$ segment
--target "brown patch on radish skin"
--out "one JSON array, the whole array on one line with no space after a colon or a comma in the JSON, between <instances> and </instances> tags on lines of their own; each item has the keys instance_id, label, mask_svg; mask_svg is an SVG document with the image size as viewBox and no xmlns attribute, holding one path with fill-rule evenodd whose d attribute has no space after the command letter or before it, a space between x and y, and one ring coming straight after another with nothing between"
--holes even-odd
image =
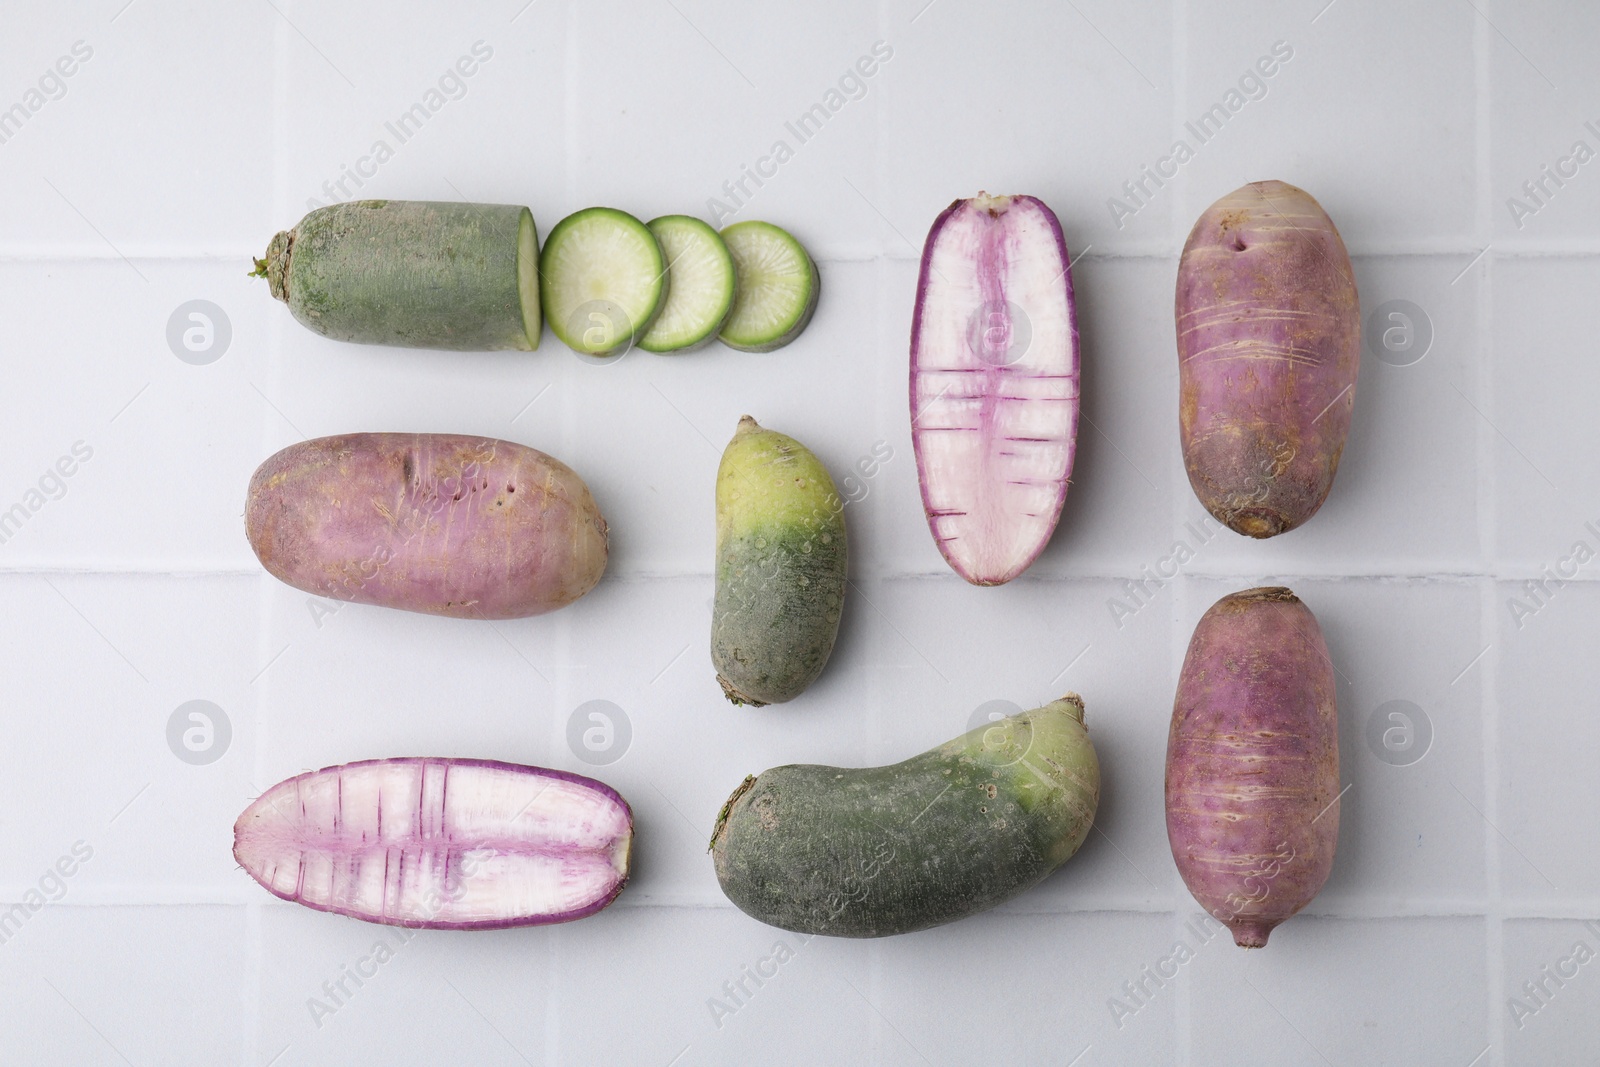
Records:
<instances>
[{"instance_id":1,"label":"brown patch on radish skin","mask_svg":"<svg viewBox=\"0 0 1600 1067\"><path fill-rule=\"evenodd\" d=\"M1272 926L1259 923L1239 923L1230 928L1237 946L1248 949L1265 948Z\"/></svg>"},{"instance_id":2,"label":"brown patch on radish skin","mask_svg":"<svg viewBox=\"0 0 1600 1067\"><path fill-rule=\"evenodd\" d=\"M268 280L270 294L275 298L288 304L290 298L289 289L289 271L296 231L279 231L273 238L263 260L257 261L258 269Z\"/></svg>"},{"instance_id":3,"label":"brown patch on radish skin","mask_svg":"<svg viewBox=\"0 0 1600 1067\"><path fill-rule=\"evenodd\" d=\"M719 838L723 835L728 817L735 803L754 786L758 776L752 775L747 775L731 794L718 813L712 837L707 852L714 848Z\"/></svg>"},{"instance_id":4,"label":"brown patch on radish skin","mask_svg":"<svg viewBox=\"0 0 1600 1067\"><path fill-rule=\"evenodd\" d=\"M753 803L752 807L756 811L761 829L769 832L776 829L778 825L778 819L773 810L774 805L770 796L763 796Z\"/></svg>"},{"instance_id":5,"label":"brown patch on radish skin","mask_svg":"<svg viewBox=\"0 0 1600 1067\"><path fill-rule=\"evenodd\" d=\"M1287 587L1277 586L1273 587L1257 587L1232 594L1218 601L1214 608L1219 614L1236 614L1244 612L1255 602L1266 601L1286 603L1301 603L1298 597Z\"/></svg>"},{"instance_id":6,"label":"brown patch on radish skin","mask_svg":"<svg viewBox=\"0 0 1600 1067\"><path fill-rule=\"evenodd\" d=\"M1180 432L1185 438L1189 435L1196 420L1198 409L1198 390L1190 383L1184 380L1180 387Z\"/></svg>"},{"instance_id":7,"label":"brown patch on radish skin","mask_svg":"<svg viewBox=\"0 0 1600 1067\"><path fill-rule=\"evenodd\" d=\"M720 674L715 677L726 698L733 704L737 706L763 707L768 706L767 702L759 700L744 693ZM738 649L729 654L737 657Z\"/></svg>"}]
</instances>

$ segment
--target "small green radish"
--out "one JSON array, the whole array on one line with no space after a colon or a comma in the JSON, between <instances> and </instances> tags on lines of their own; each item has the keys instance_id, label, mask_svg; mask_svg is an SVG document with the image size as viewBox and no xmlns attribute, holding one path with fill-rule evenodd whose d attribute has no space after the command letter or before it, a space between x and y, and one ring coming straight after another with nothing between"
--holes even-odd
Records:
<instances>
[{"instance_id":1,"label":"small green radish","mask_svg":"<svg viewBox=\"0 0 1600 1067\"><path fill-rule=\"evenodd\" d=\"M712 630L712 658L722 689L732 703L758 706L792 700L822 672L835 642L847 582L847 550L842 501L826 468L804 445L786 435L761 428L751 416L744 416L721 461L716 490L717 564Z\"/></svg>"},{"instance_id":2,"label":"small green radish","mask_svg":"<svg viewBox=\"0 0 1600 1067\"><path fill-rule=\"evenodd\" d=\"M664 304L668 290L667 261L660 242L648 226L631 215L614 209L598 207L579 211L562 219L548 235L540 259L540 289L545 315L557 337L576 352L590 356L609 356L626 349L646 332Z\"/></svg>"},{"instance_id":3,"label":"small green radish","mask_svg":"<svg viewBox=\"0 0 1600 1067\"><path fill-rule=\"evenodd\" d=\"M272 295L286 303L295 319L319 334L342 341L452 350L534 350L541 331L537 232L530 210L520 206L396 200L364 200L331 205L311 211L291 230L277 233L253 274L267 278Z\"/></svg>"},{"instance_id":4,"label":"small green radish","mask_svg":"<svg viewBox=\"0 0 1600 1067\"><path fill-rule=\"evenodd\" d=\"M729 250L716 230L699 219L682 215L668 215L653 220L647 225L660 242L668 264L668 293L661 310L648 331L638 340L639 347L652 352L687 352L705 346L717 335L731 312L737 286L734 264Z\"/></svg>"},{"instance_id":5,"label":"small green radish","mask_svg":"<svg viewBox=\"0 0 1600 1067\"><path fill-rule=\"evenodd\" d=\"M730 225L720 233L733 258L738 275L738 290L732 311L719 337L727 346L746 352L771 352L791 342L805 330L816 308L821 280L815 264L801 243L781 228L766 222L751 220Z\"/></svg>"}]
</instances>

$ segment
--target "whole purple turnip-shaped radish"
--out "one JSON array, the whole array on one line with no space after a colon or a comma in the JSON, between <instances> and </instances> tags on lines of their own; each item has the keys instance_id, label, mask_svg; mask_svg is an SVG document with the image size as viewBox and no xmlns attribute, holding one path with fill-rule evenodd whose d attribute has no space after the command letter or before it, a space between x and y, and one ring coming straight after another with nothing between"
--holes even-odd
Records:
<instances>
[{"instance_id":1,"label":"whole purple turnip-shaped radish","mask_svg":"<svg viewBox=\"0 0 1600 1067\"><path fill-rule=\"evenodd\" d=\"M1334 674L1320 628L1312 612L1286 587L1266 587L1230 594L1209 608L1195 629L1182 668L1171 722L1166 768L1166 820L1173 855L1186 886L1204 908L1232 931L1236 944L1250 949L1264 946L1272 929L1304 907L1317 894L1331 870L1338 833L1339 759Z\"/></svg>"},{"instance_id":2,"label":"whole purple turnip-shaped radish","mask_svg":"<svg viewBox=\"0 0 1600 1067\"><path fill-rule=\"evenodd\" d=\"M1262 539L1296 528L1312 516L1328 496L1350 428L1361 343L1358 297L1350 259L1334 224L1311 194L1278 180L1251 183L1218 200L1200 216L1186 242L1178 271L1175 314L1180 368L1180 434L1186 469L1196 496L1215 518L1240 534Z\"/></svg>"},{"instance_id":3,"label":"whole purple turnip-shaped radish","mask_svg":"<svg viewBox=\"0 0 1600 1067\"><path fill-rule=\"evenodd\" d=\"M1079 410L1079 341L1068 253L1057 217L1034 196L980 196L955 202L936 219L924 246L911 334L910 395L912 437L925 509L935 543L954 571L975 585L999 585L1021 574L1043 550L1058 523L1073 465Z\"/></svg>"},{"instance_id":4,"label":"whole purple turnip-shaped radish","mask_svg":"<svg viewBox=\"0 0 1600 1067\"><path fill-rule=\"evenodd\" d=\"M511 619L546 613L575 601L598 583L607 563L608 527L585 483L571 468L543 452L513 442L455 434L356 433L304 441L287 447L264 461L250 480L245 515L248 540L267 572L294 587L319 596L458 618Z\"/></svg>"}]
</instances>

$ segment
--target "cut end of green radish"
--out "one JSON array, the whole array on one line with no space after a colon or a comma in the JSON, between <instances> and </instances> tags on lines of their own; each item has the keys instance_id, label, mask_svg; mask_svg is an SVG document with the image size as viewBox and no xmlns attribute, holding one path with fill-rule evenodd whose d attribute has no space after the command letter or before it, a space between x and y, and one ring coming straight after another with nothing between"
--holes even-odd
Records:
<instances>
[{"instance_id":1,"label":"cut end of green radish","mask_svg":"<svg viewBox=\"0 0 1600 1067\"><path fill-rule=\"evenodd\" d=\"M648 225L661 244L667 262L668 292L659 315L638 342L640 348L654 352L686 352L703 346L719 333L731 313L737 286L733 258L718 232L701 220L682 214L654 218Z\"/></svg>"},{"instance_id":2,"label":"cut end of green radish","mask_svg":"<svg viewBox=\"0 0 1600 1067\"><path fill-rule=\"evenodd\" d=\"M541 340L542 326L538 264L539 254L536 224L530 210L524 208L520 217L516 263L518 287L523 322L528 341L527 350L536 350Z\"/></svg>"},{"instance_id":3,"label":"cut end of green radish","mask_svg":"<svg viewBox=\"0 0 1600 1067\"><path fill-rule=\"evenodd\" d=\"M264 259L255 260L256 270L251 276L263 276L268 280L270 294L281 301L288 302L286 282L290 253L293 241L293 234L289 231L279 231L270 242Z\"/></svg>"},{"instance_id":4,"label":"cut end of green radish","mask_svg":"<svg viewBox=\"0 0 1600 1067\"><path fill-rule=\"evenodd\" d=\"M735 263L738 285L733 308L719 338L730 347L747 352L769 352L789 344L805 329L815 310L821 282L816 266L802 245L789 233L770 223L753 220L732 224L720 233Z\"/></svg>"},{"instance_id":5,"label":"cut end of green radish","mask_svg":"<svg viewBox=\"0 0 1600 1067\"><path fill-rule=\"evenodd\" d=\"M607 208L590 208L569 215L552 230L539 257L539 286L543 314L558 338L580 355L602 357L622 353L646 331L662 308L668 292L667 263L660 241L644 223L624 212Z\"/></svg>"}]
</instances>

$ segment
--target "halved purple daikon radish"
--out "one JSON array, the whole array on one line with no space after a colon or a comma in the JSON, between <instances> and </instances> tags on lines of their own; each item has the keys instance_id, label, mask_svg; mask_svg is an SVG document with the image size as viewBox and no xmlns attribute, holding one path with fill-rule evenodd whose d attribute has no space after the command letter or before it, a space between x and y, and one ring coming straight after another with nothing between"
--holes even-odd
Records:
<instances>
[{"instance_id":1,"label":"halved purple daikon radish","mask_svg":"<svg viewBox=\"0 0 1600 1067\"><path fill-rule=\"evenodd\" d=\"M1046 205L1032 196L983 195L955 202L936 219L924 246L911 334L910 369L912 435L924 505L934 539L951 568L976 585L998 585L1013 579L1030 565L1048 543L1059 518L1073 464L1079 412L1079 341L1068 254L1058 219Z\"/></svg>"},{"instance_id":2,"label":"halved purple daikon radish","mask_svg":"<svg viewBox=\"0 0 1600 1067\"><path fill-rule=\"evenodd\" d=\"M617 896L628 878L633 814L624 799L604 783L561 771L476 759L399 758L354 762L300 775L273 786L246 809L235 824L235 858L253 878L276 896L313 908L389 925L445 929L488 929L569 921L600 911Z\"/></svg>"}]
</instances>

